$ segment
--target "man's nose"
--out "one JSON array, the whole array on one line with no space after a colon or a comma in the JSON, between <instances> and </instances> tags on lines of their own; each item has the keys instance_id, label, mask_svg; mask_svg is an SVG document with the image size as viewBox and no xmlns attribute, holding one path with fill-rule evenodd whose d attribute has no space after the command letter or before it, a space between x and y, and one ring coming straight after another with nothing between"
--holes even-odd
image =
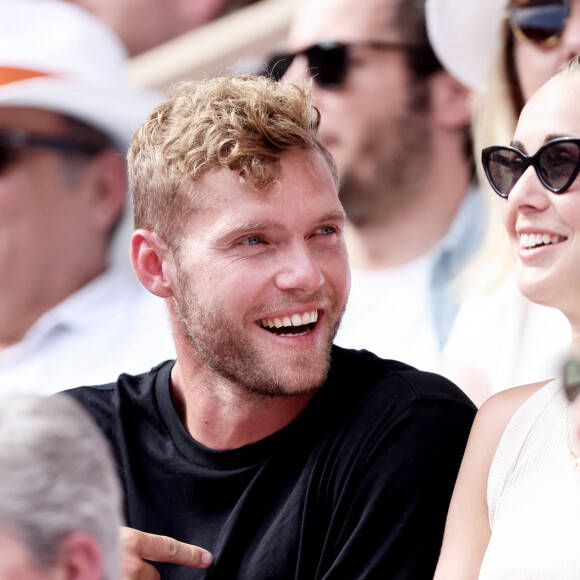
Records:
<instances>
[{"instance_id":1,"label":"man's nose","mask_svg":"<svg viewBox=\"0 0 580 580\"><path fill-rule=\"evenodd\" d=\"M306 242L292 244L278 256L278 269L275 279L277 287L285 291L294 290L310 293L318 289L324 284L325 278L318 262Z\"/></svg>"},{"instance_id":2,"label":"man's nose","mask_svg":"<svg viewBox=\"0 0 580 580\"><path fill-rule=\"evenodd\" d=\"M308 66L308 61L305 55L298 55L294 57L294 58L290 66L282 78L283 81L292 82L299 82L304 78L309 76Z\"/></svg>"}]
</instances>

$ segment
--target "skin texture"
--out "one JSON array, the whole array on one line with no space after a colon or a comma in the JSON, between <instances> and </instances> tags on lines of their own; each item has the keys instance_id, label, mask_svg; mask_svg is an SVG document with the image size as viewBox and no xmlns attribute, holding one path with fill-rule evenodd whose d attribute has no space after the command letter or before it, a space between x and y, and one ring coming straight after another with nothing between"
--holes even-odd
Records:
<instances>
[{"instance_id":1,"label":"skin texture","mask_svg":"<svg viewBox=\"0 0 580 580\"><path fill-rule=\"evenodd\" d=\"M32 556L25 546L9 533L4 531L0 531L0 580L8 580L12 578L18 578L22 580L47 580L51 577L49 572L42 570L33 560Z\"/></svg>"},{"instance_id":2,"label":"skin texture","mask_svg":"<svg viewBox=\"0 0 580 580\"><path fill-rule=\"evenodd\" d=\"M117 33L127 47L130 56L137 55L198 27L216 18L227 4L227 0L163 0L66 0L91 12Z\"/></svg>"},{"instance_id":3,"label":"skin texture","mask_svg":"<svg viewBox=\"0 0 580 580\"><path fill-rule=\"evenodd\" d=\"M104 271L110 230L123 211L126 188L123 161L111 150L92 158L68 158L60 152L47 149L24 148L18 151L14 161L0 172L0 318L3 322L0 329L0 349L19 341L37 318ZM20 130L42 136L66 137L66 126L61 116L51 112L36 109L0 107L0 130Z\"/></svg>"}]
</instances>

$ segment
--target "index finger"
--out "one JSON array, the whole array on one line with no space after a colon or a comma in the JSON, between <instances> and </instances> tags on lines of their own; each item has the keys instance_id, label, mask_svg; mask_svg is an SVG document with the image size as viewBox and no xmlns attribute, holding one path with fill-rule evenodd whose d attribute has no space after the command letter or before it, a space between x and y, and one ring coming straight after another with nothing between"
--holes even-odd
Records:
<instances>
[{"instance_id":1,"label":"index finger","mask_svg":"<svg viewBox=\"0 0 580 580\"><path fill-rule=\"evenodd\" d=\"M125 551L142 558L156 562L162 562L178 564L196 568L207 568L212 564L213 560L211 553L200 547L178 541L170 537L148 533L125 527L121 531L121 538Z\"/></svg>"}]
</instances>

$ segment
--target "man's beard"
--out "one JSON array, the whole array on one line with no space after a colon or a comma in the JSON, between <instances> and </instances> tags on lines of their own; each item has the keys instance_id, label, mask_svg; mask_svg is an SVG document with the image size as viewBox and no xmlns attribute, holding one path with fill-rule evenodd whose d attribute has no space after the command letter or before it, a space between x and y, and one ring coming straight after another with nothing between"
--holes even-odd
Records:
<instances>
[{"instance_id":1,"label":"man's beard","mask_svg":"<svg viewBox=\"0 0 580 580\"><path fill-rule=\"evenodd\" d=\"M267 397L288 397L304 395L314 392L324 383L329 372L332 343L338 329L344 307L340 310L334 299L324 316L334 318L327 343L321 348L300 350L273 345L271 349L261 348L254 344L241 325L236 325L224 307L207 307L207 302L189 285L178 267L178 274L182 299L176 302L178 318L185 335L196 354L214 374L248 395ZM281 303L264 305L255 309L251 314L244 318L249 321L260 318L260 313L293 306L298 310L301 305L297 300L287 299ZM308 298L311 304L320 294L316 293Z\"/></svg>"},{"instance_id":2,"label":"man's beard","mask_svg":"<svg viewBox=\"0 0 580 580\"><path fill-rule=\"evenodd\" d=\"M398 219L405 208L414 203L423 194L424 178L431 154L429 121L427 111L410 109L396 119L382 124L376 124L369 128L358 159L349 167L341 168L340 198L348 218L354 225L361 226L374 223L385 223L391 220Z\"/></svg>"}]
</instances>

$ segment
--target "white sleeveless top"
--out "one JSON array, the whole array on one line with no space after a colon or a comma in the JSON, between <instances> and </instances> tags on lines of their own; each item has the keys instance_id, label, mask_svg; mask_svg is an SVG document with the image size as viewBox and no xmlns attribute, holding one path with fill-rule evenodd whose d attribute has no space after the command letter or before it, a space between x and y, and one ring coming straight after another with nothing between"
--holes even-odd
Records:
<instances>
[{"instance_id":1,"label":"white sleeveless top","mask_svg":"<svg viewBox=\"0 0 580 580\"><path fill-rule=\"evenodd\" d=\"M517 410L504 432L492 463L488 480L487 497L492 534L480 571L479 580L580 580L580 472L574 469L573 460L568 450L566 428L566 398L560 379L551 382L538 391ZM580 446L571 430L570 439L576 454L580 456Z\"/></svg>"}]
</instances>

